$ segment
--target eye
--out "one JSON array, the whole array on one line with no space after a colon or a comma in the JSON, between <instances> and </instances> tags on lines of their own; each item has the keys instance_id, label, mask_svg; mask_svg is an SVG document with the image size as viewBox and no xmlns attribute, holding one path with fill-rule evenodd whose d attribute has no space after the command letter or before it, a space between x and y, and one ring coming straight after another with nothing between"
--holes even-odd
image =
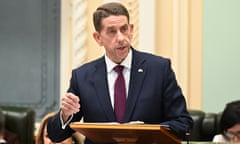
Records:
<instances>
[{"instance_id":1,"label":"eye","mask_svg":"<svg viewBox=\"0 0 240 144\"><path fill-rule=\"evenodd\" d=\"M112 35L116 33L116 29L111 28L109 29L108 29L107 33L111 34Z\"/></svg>"},{"instance_id":2,"label":"eye","mask_svg":"<svg viewBox=\"0 0 240 144\"><path fill-rule=\"evenodd\" d=\"M128 31L128 25L124 25L123 28L122 26L120 31L123 33L129 32Z\"/></svg>"}]
</instances>

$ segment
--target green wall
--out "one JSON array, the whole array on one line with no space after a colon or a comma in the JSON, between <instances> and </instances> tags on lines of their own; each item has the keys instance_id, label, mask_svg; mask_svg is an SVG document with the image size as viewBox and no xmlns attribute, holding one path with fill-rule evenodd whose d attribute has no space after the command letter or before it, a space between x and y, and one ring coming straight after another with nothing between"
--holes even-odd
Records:
<instances>
[{"instance_id":1,"label":"green wall","mask_svg":"<svg viewBox=\"0 0 240 144\"><path fill-rule=\"evenodd\" d=\"M226 103L233 100L240 99L240 0L204 0L203 3L203 110L210 112L219 112L224 108Z\"/></svg>"}]
</instances>

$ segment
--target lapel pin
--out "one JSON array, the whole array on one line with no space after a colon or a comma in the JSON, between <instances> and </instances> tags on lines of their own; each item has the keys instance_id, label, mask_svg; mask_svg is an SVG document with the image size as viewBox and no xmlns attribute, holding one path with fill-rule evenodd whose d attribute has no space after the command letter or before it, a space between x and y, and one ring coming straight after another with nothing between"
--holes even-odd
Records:
<instances>
[{"instance_id":1,"label":"lapel pin","mask_svg":"<svg viewBox=\"0 0 240 144\"><path fill-rule=\"evenodd\" d=\"M142 73L143 71L144 70L140 68L139 70L138 68L138 72Z\"/></svg>"}]
</instances>

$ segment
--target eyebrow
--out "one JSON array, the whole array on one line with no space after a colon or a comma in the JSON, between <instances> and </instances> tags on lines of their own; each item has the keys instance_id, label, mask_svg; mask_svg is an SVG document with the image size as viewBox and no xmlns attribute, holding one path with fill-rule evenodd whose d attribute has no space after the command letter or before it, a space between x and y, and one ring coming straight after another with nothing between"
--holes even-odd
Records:
<instances>
[{"instance_id":1,"label":"eyebrow","mask_svg":"<svg viewBox=\"0 0 240 144\"><path fill-rule=\"evenodd\" d=\"M116 27L114 26L109 26L111 27L106 27L106 29L112 29ZM123 24L125 25L120 26L120 28L128 26L128 24Z\"/></svg>"}]
</instances>

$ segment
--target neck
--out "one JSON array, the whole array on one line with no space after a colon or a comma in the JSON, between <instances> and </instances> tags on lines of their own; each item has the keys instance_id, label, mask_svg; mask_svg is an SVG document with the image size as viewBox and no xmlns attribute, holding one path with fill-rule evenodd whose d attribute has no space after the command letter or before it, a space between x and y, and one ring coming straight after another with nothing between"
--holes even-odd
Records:
<instances>
[{"instance_id":1,"label":"neck","mask_svg":"<svg viewBox=\"0 0 240 144\"><path fill-rule=\"evenodd\" d=\"M0 138L3 138L3 133L0 133Z\"/></svg>"},{"instance_id":2,"label":"neck","mask_svg":"<svg viewBox=\"0 0 240 144\"><path fill-rule=\"evenodd\" d=\"M4 138L2 134L0 134L0 140L4 140Z\"/></svg>"}]
</instances>

